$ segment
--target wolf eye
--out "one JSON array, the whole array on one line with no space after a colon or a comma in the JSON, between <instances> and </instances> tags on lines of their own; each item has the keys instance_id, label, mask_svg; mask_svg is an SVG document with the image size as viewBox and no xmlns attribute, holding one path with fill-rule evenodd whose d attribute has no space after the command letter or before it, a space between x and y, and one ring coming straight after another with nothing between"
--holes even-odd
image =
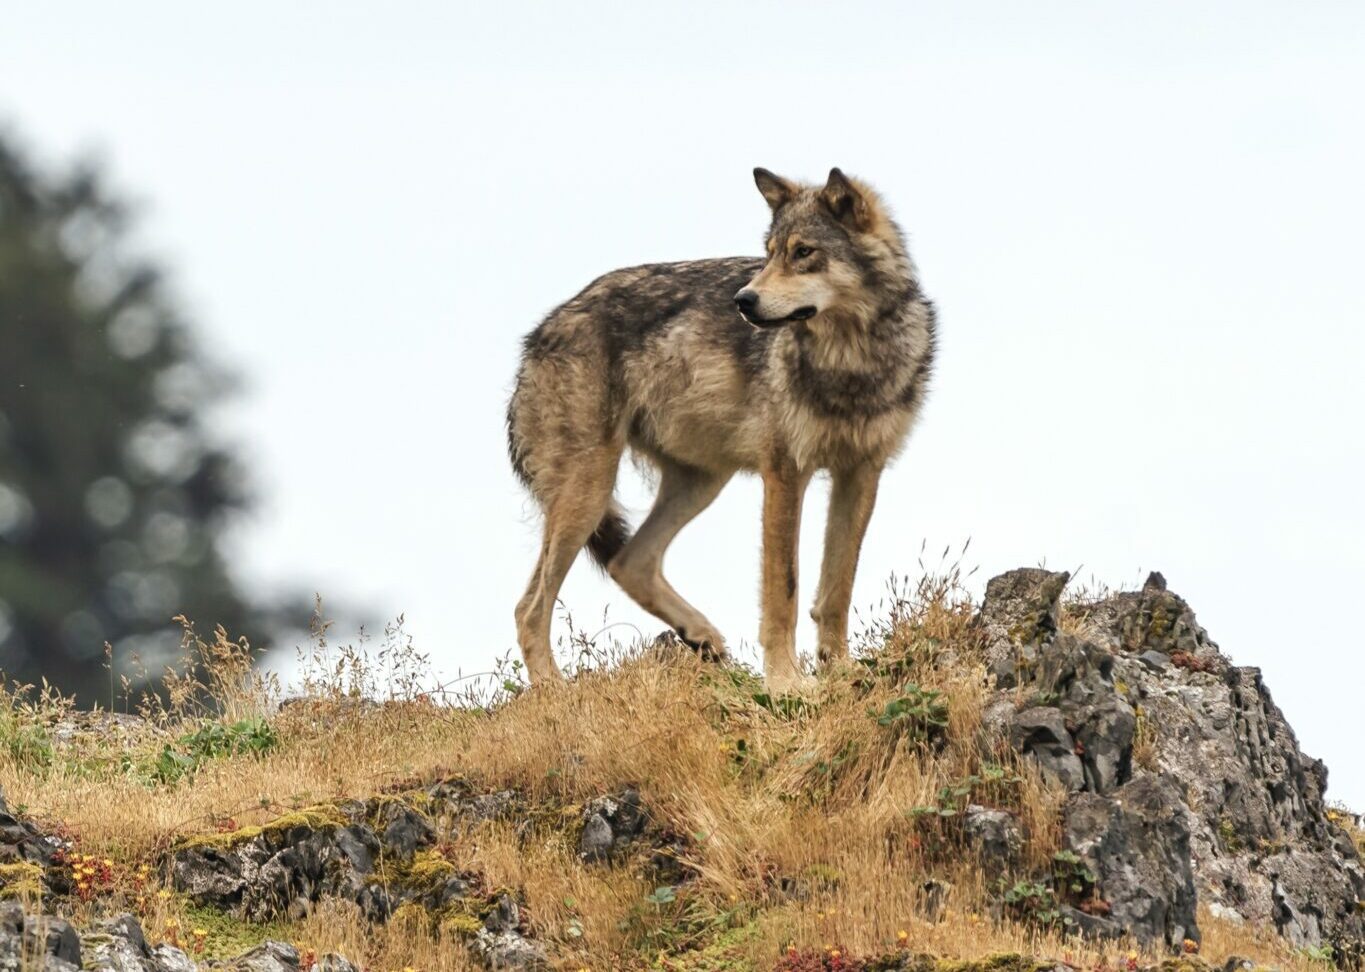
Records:
<instances>
[{"instance_id":1,"label":"wolf eye","mask_svg":"<svg viewBox=\"0 0 1365 972\"><path fill-rule=\"evenodd\" d=\"M812 255L814 251L811 247L802 245L795 248L793 252L793 259L803 259Z\"/></svg>"}]
</instances>

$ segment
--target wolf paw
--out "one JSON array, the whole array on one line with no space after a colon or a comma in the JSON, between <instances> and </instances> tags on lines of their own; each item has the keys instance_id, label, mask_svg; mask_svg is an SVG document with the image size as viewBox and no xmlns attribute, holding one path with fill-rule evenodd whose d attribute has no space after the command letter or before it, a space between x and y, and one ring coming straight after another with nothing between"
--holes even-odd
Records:
<instances>
[{"instance_id":1,"label":"wolf paw","mask_svg":"<svg viewBox=\"0 0 1365 972\"><path fill-rule=\"evenodd\" d=\"M818 685L816 678L811 675L799 671L766 674L764 680L770 694L774 696L789 695L807 695L814 691Z\"/></svg>"},{"instance_id":2,"label":"wolf paw","mask_svg":"<svg viewBox=\"0 0 1365 972\"><path fill-rule=\"evenodd\" d=\"M718 636L697 638L690 637L684 632L670 629L660 633L654 640L654 648L679 648L684 645L693 652L703 661L721 663L727 662L729 657L723 641Z\"/></svg>"}]
</instances>

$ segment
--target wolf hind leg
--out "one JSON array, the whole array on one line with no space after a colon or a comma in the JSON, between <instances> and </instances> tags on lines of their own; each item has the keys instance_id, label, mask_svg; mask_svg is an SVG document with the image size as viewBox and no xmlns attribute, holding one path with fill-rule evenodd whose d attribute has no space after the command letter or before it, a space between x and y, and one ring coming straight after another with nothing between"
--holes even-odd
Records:
<instances>
[{"instance_id":1,"label":"wolf hind leg","mask_svg":"<svg viewBox=\"0 0 1365 972\"><path fill-rule=\"evenodd\" d=\"M710 472L670 460L660 460L660 488L650 512L633 537L608 565L609 574L637 604L672 627L683 640L701 653L724 657L726 652L724 639L708 619L677 592L663 576L662 563L667 548L682 528L710 505L730 478L729 474Z\"/></svg>"},{"instance_id":2,"label":"wolf hind leg","mask_svg":"<svg viewBox=\"0 0 1365 972\"><path fill-rule=\"evenodd\" d=\"M622 449L619 445L609 444L586 450L575 458L573 465L555 486L552 495L543 498L545 518L540 554L529 584L515 611L518 639L530 679L533 684L563 678L554 660L549 638L554 605L564 580L575 559L612 509L612 496Z\"/></svg>"}]
</instances>

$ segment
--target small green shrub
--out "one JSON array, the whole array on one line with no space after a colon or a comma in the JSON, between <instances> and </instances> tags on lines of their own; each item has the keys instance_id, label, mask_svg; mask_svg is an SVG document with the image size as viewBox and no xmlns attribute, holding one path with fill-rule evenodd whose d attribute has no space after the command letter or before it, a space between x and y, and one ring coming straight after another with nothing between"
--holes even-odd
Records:
<instances>
[{"instance_id":1,"label":"small green shrub","mask_svg":"<svg viewBox=\"0 0 1365 972\"><path fill-rule=\"evenodd\" d=\"M165 744L152 766L151 774L158 783L173 783L193 774L207 761L237 755L261 756L275 748L279 742L278 734L268 722L259 718L250 718L229 724L217 723L205 723L196 731L183 735L173 744Z\"/></svg>"},{"instance_id":2,"label":"small green shrub","mask_svg":"<svg viewBox=\"0 0 1365 972\"><path fill-rule=\"evenodd\" d=\"M869 710L869 715L876 720L879 726L890 729L899 736L917 742L929 741L942 735L948 724L948 704L939 691L922 687L914 683L907 683L901 690L901 694L887 702L879 713L875 708Z\"/></svg>"},{"instance_id":3,"label":"small green shrub","mask_svg":"<svg viewBox=\"0 0 1365 972\"><path fill-rule=\"evenodd\" d=\"M1002 898L1006 912L1013 919L1048 930L1063 921L1058 900L1051 887L1044 883L1035 881L1018 881L1004 891Z\"/></svg>"},{"instance_id":4,"label":"small green shrub","mask_svg":"<svg viewBox=\"0 0 1365 972\"><path fill-rule=\"evenodd\" d=\"M33 771L48 768L53 763L54 753L52 744L47 732L41 725L16 717L11 713L0 717L0 746L16 768Z\"/></svg>"}]
</instances>

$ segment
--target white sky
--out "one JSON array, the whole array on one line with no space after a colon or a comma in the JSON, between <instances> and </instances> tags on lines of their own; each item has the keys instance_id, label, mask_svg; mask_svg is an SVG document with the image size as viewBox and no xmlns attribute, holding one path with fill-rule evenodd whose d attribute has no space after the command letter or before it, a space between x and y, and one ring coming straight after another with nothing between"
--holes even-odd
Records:
<instances>
[{"instance_id":1,"label":"white sky","mask_svg":"<svg viewBox=\"0 0 1365 972\"><path fill-rule=\"evenodd\" d=\"M532 566L537 526L507 467L501 419L521 334L605 269L656 260L758 252L767 212L748 175L754 164L813 180L835 163L880 185L907 229L928 291L940 305L942 358L920 430L883 486L854 603L872 605L892 572L914 571L922 540L935 552L970 538L977 579L1039 561L1125 586L1160 568L1236 663L1259 665L1307 750L1332 768L1330 795L1365 807L1360 603L1365 554L1361 269L1365 158L1365 5L1240 2L1222 4L810 3L236 4L222 17L179 2L10 4L0 36L0 115L45 162L95 148L144 207L143 241L175 268L177 286L210 351L246 378L246 392L222 413L223 430L248 453L264 503L233 544L239 577L263 592L304 583L340 603L397 615L446 672L479 670L514 644L512 609ZM758 486L740 480L680 538L669 561L671 579L737 643L756 637ZM604 610L652 635L661 628L582 563L563 592L581 625L594 629ZM823 513L817 488L803 535L803 602L813 591ZM639 516L648 498L628 472L622 489Z\"/></svg>"}]
</instances>

